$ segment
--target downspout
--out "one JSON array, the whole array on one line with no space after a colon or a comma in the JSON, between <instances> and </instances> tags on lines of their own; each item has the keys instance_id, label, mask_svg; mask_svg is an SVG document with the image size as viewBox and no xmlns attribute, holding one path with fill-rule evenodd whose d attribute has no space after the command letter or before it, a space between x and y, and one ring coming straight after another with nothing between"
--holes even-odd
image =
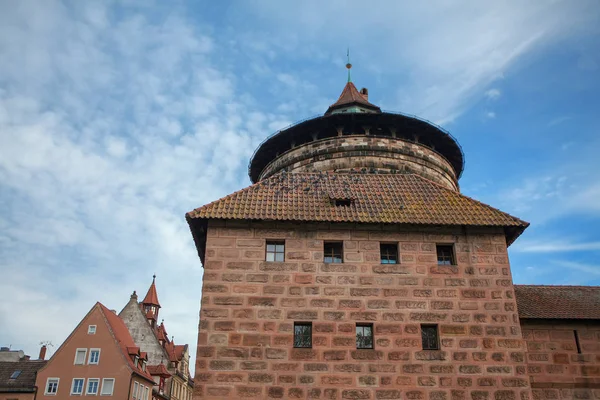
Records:
<instances>
[{"instance_id":1,"label":"downspout","mask_svg":"<svg viewBox=\"0 0 600 400\"><path fill-rule=\"evenodd\" d=\"M34 396L33 400L36 400L38 388L39 387L34 385Z\"/></svg>"}]
</instances>

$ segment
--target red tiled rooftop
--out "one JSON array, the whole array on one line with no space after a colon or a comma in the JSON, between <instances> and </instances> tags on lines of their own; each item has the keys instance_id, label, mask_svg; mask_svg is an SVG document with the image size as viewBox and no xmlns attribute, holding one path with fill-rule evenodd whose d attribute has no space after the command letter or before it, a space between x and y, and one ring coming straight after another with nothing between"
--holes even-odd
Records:
<instances>
[{"instance_id":1,"label":"red tiled rooftop","mask_svg":"<svg viewBox=\"0 0 600 400\"><path fill-rule=\"evenodd\" d=\"M196 219L265 220L315 222L338 222L437 225L504 227L509 245L530 224L515 217L416 175L411 174L311 173L281 173L187 213L188 222ZM334 199L352 200L350 206L335 206Z\"/></svg>"},{"instance_id":2,"label":"red tiled rooftop","mask_svg":"<svg viewBox=\"0 0 600 400\"><path fill-rule=\"evenodd\" d=\"M330 106L326 113L327 114L335 109L340 108L346 105L350 105L356 103L365 106L370 109L380 111L379 107L371 103L367 100L363 96L352 82L348 82L345 86L340 96L336 102Z\"/></svg>"},{"instance_id":3,"label":"red tiled rooftop","mask_svg":"<svg viewBox=\"0 0 600 400\"><path fill-rule=\"evenodd\" d=\"M600 319L600 286L555 286L533 285L515 285L515 292L518 308L520 318L525 319Z\"/></svg>"}]
</instances>

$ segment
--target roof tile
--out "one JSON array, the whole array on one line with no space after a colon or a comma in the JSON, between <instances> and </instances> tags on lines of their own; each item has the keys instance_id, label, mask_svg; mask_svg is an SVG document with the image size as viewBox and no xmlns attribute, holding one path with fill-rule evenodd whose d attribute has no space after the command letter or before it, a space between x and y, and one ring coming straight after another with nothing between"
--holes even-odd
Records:
<instances>
[{"instance_id":1,"label":"roof tile","mask_svg":"<svg viewBox=\"0 0 600 400\"><path fill-rule=\"evenodd\" d=\"M273 176L216 201L187 213L188 219L235 219L322 222L342 222L440 225L492 226L513 228L513 232L508 239L509 245L529 224L524 221L414 174L312 173L284 173ZM348 206L334 204L336 200L351 200Z\"/></svg>"},{"instance_id":2,"label":"roof tile","mask_svg":"<svg viewBox=\"0 0 600 400\"><path fill-rule=\"evenodd\" d=\"M600 286L555 286L533 285L515 285L515 294L520 318L525 319L600 319Z\"/></svg>"}]
</instances>

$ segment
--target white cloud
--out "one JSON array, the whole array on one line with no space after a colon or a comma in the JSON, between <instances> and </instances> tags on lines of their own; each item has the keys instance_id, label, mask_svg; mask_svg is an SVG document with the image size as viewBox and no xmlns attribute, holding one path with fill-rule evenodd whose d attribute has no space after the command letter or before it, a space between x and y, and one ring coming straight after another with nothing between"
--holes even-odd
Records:
<instances>
[{"instance_id":1,"label":"white cloud","mask_svg":"<svg viewBox=\"0 0 600 400\"><path fill-rule=\"evenodd\" d=\"M492 119L496 118L496 113L492 111L487 111L485 115L487 119Z\"/></svg>"},{"instance_id":2,"label":"white cloud","mask_svg":"<svg viewBox=\"0 0 600 400\"><path fill-rule=\"evenodd\" d=\"M48 339L58 346L97 300L119 311L134 289L143 296L156 272L162 316L177 343L188 343L195 354L202 271L183 213L235 190L245 183L245 165L256 143L264 137L274 121L287 120L284 114L267 114L243 99L234 76L212 60L216 49L211 38L176 11L157 20L151 8L133 8L123 15L103 3L80 3L68 8L61 2L21 1L3 9L0 19L0 59L11 61L0 63L0 203L4 212L0 213L0 264L2 271L0 291L8 301L0 303L0 327L0 341L36 356L39 341Z\"/></svg>"},{"instance_id":3,"label":"white cloud","mask_svg":"<svg viewBox=\"0 0 600 400\"><path fill-rule=\"evenodd\" d=\"M467 109L491 83L503 77L506 72L540 50L564 39L597 31L598 8L593 0L574 3L569 1L526 3L515 1L490 3L468 1L456 2L437 1L424 3L413 2L381 1L374 7L358 1L350 2L309 0L295 3L255 0L240 11L239 18L247 20L247 12L254 12L265 32L281 32L261 39L270 41L271 45L299 60L316 59L328 59L342 79L346 43L351 43L356 81L364 82L366 74L380 86L396 86L397 98L384 98L381 107L419 115L442 124L451 121ZM258 37L257 27L253 25L247 36L250 41ZM378 99L377 91L371 88L371 98Z\"/></svg>"},{"instance_id":4,"label":"white cloud","mask_svg":"<svg viewBox=\"0 0 600 400\"><path fill-rule=\"evenodd\" d=\"M498 99L501 95L501 91L500 90L496 88L491 88L493 89L490 89L485 92L485 96L490 100L494 100Z\"/></svg>"}]
</instances>

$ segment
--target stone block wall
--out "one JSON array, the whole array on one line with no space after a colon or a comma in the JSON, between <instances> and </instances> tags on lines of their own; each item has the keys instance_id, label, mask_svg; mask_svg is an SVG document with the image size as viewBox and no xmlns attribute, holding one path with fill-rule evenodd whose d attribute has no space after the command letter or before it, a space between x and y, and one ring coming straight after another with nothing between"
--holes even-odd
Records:
<instances>
[{"instance_id":1,"label":"stone block wall","mask_svg":"<svg viewBox=\"0 0 600 400\"><path fill-rule=\"evenodd\" d=\"M527 345L527 368L531 381L533 395L534 399L600 399L600 323L591 321L530 320L521 320L523 335ZM578 349L576 338L576 332L579 343Z\"/></svg>"},{"instance_id":2,"label":"stone block wall","mask_svg":"<svg viewBox=\"0 0 600 400\"><path fill-rule=\"evenodd\" d=\"M526 374L525 346L520 329L503 230L420 229L346 224L328 225L306 224L224 224L210 221L208 231L195 379L194 399L247 398L464 400L528 400L530 395L529 380ZM313 346L309 349L293 348L293 325L294 321L313 322ZM356 350L355 323L372 323L374 328L374 349ZM285 239L285 263L265 262L265 243L267 239ZM323 242L343 241L344 264L323 264ZM422 350L421 324L436 324L439 328L440 350ZM457 266L437 266L436 244L455 244ZM381 242L399 244L400 265L380 264L379 246Z\"/></svg>"},{"instance_id":3,"label":"stone block wall","mask_svg":"<svg viewBox=\"0 0 600 400\"><path fill-rule=\"evenodd\" d=\"M363 168L389 172L414 173L427 178L452 190L458 190L458 182L453 168L446 158L437 152L421 144L410 142L397 138L381 137L362 135L350 135L318 140L304 144L289 150L275 159L265 167L259 179L267 178L284 169L290 172L343 171Z\"/></svg>"}]
</instances>

